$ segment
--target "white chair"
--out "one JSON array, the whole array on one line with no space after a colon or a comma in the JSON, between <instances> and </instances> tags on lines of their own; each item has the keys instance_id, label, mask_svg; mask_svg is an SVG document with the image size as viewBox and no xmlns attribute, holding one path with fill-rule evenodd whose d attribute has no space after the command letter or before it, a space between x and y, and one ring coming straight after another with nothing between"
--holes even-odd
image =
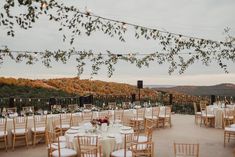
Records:
<instances>
[{"instance_id":1,"label":"white chair","mask_svg":"<svg viewBox=\"0 0 235 157\"><path fill-rule=\"evenodd\" d=\"M7 151L8 145L8 139L7 124L7 118L0 118L0 142L4 142L5 148L6 152Z\"/></svg>"}]
</instances>

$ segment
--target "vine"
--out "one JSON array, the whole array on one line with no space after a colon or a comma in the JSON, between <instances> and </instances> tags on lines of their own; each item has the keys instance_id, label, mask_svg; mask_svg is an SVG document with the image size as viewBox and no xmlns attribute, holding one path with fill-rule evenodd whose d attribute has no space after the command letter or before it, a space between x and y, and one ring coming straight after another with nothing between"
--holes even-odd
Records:
<instances>
[{"instance_id":1,"label":"vine","mask_svg":"<svg viewBox=\"0 0 235 157\"><path fill-rule=\"evenodd\" d=\"M108 50L96 53L91 50L78 51L74 48L67 50L57 50L53 51L45 50L44 52L18 51L10 50L7 46L1 49L0 50L0 63L3 63L5 58L7 57L18 62L25 60L27 64L32 64L40 60L47 67L51 67L51 61L54 60L65 64L70 59L72 55L76 57L78 73L78 76L82 74L87 61L92 62L92 70L91 75L97 75L101 66L106 66L108 70L108 75L110 78L115 70L115 65L121 60L134 64L139 68L146 66L148 67L150 62L156 62L159 64L169 63L168 73L170 74L178 69L180 74L181 74L191 65L195 63L195 61L201 61L203 65L209 66L212 61L216 61L220 68L221 68L227 73L228 71L226 62L229 61L235 62L235 42L234 38L228 34L229 29L225 30L227 37L225 42L192 37L184 35L146 27L130 23L107 18L95 15L88 11L82 12L73 6L69 7L62 3L59 3L54 0L44 1L46 0L6 0L4 4L4 11L0 12L0 27L4 27L8 36L14 37L16 34L15 29L16 25L25 30L32 28L34 23L38 21L42 15L47 16L49 21L53 21L59 23L60 27L58 31L68 30L70 34L63 34L61 39L65 42L69 42L72 46L76 37L85 34L88 36L97 31L102 32L108 36L116 38L122 42L125 42L125 33L130 29L134 30L133 37L137 39L143 38L147 40L154 40L159 48L155 52L146 54L130 53L117 54ZM17 3L19 8L27 8L25 9L20 9L20 13L16 14L13 10L17 7Z\"/></svg>"}]
</instances>

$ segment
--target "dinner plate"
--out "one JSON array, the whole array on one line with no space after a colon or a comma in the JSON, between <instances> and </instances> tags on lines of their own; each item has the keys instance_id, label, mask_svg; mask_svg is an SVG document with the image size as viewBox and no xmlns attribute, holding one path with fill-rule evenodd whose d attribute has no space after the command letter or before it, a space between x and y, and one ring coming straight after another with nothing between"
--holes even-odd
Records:
<instances>
[{"instance_id":1,"label":"dinner plate","mask_svg":"<svg viewBox=\"0 0 235 157\"><path fill-rule=\"evenodd\" d=\"M122 134L126 134L133 133L133 130L121 130L120 133Z\"/></svg>"},{"instance_id":2,"label":"dinner plate","mask_svg":"<svg viewBox=\"0 0 235 157\"><path fill-rule=\"evenodd\" d=\"M108 134L107 137L111 138L115 138L115 135L113 134Z\"/></svg>"},{"instance_id":3,"label":"dinner plate","mask_svg":"<svg viewBox=\"0 0 235 157\"><path fill-rule=\"evenodd\" d=\"M69 130L65 132L68 134L75 134L79 132L76 130Z\"/></svg>"},{"instance_id":4,"label":"dinner plate","mask_svg":"<svg viewBox=\"0 0 235 157\"><path fill-rule=\"evenodd\" d=\"M128 126L124 126L120 129L123 130L128 130L132 129L132 128Z\"/></svg>"},{"instance_id":5,"label":"dinner plate","mask_svg":"<svg viewBox=\"0 0 235 157\"><path fill-rule=\"evenodd\" d=\"M76 130L77 130L81 128L80 126L73 126L69 129Z\"/></svg>"}]
</instances>

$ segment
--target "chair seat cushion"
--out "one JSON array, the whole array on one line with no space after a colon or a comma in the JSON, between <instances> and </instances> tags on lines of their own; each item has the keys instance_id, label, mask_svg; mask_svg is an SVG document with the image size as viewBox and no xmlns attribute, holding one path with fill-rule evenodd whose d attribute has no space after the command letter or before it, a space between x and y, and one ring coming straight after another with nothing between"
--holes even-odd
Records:
<instances>
[{"instance_id":1,"label":"chair seat cushion","mask_svg":"<svg viewBox=\"0 0 235 157\"><path fill-rule=\"evenodd\" d=\"M60 153L61 157L70 157L78 155L77 154L77 152L75 150L66 148L62 148L61 150L60 148ZM55 157L59 157L59 150L56 150L52 152L52 156Z\"/></svg>"},{"instance_id":2,"label":"chair seat cushion","mask_svg":"<svg viewBox=\"0 0 235 157\"><path fill-rule=\"evenodd\" d=\"M144 136L142 135L138 137L138 142L147 142L148 138L147 140L147 136Z\"/></svg>"},{"instance_id":3,"label":"chair seat cushion","mask_svg":"<svg viewBox=\"0 0 235 157\"><path fill-rule=\"evenodd\" d=\"M19 135L25 135L23 134L28 133L28 129L21 128L23 129L15 129L15 133L13 128L12 130L12 134Z\"/></svg>"},{"instance_id":4,"label":"chair seat cushion","mask_svg":"<svg viewBox=\"0 0 235 157\"><path fill-rule=\"evenodd\" d=\"M111 153L112 156L115 157L124 157L124 149L119 149L121 150L117 150ZM126 153L126 157L132 157L132 152L127 150Z\"/></svg>"},{"instance_id":5,"label":"chair seat cushion","mask_svg":"<svg viewBox=\"0 0 235 157\"><path fill-rule=\"evenodd\" d=\"M45 132L45 127L38 127L34 128L35 127L31 128L32 133L33 132ZM36 130L37 131L35 131L35 130Z\"/></svg>"},{"instance_id":6,"label":"chair seat cushion","mask_svg":"<svg viewBox=\"0 0 235 157\"><path fill-rule=\"evenodd\" d=\"M61 127L63 129L69 129L70 127L70 125L68 124L62 124ZM60 128L60 125L57 125L56 128Z\"/></svg>"},{"instance_id":7,"label":"chair seat cushion","mask_svg":"<svg viewBox=\"0 0 235 157\"><path fill-rule=\"evenodd\" d=\"M160 113L159 118L170 118L170 115L167 115L161 114Z\"/></svg>"},{"instance_id":8,"label":"chair seat cushion","mask_svg":"<svg viewBox=\"0 0 235 157\"><path fill-rule=\"evenodd\" d=\"M233 127L225 127L225 129L223 130L231 132L235 132L235 128Z\"/></svg>"},{"instance_id":9,"label":"chair seat cushion","mask_svg":"<svg viewBox=\"0 0 235 157\"><path fill-rule=\"evenodd\" d=\"M201 115L203 113L199 112L194 113L197 115Z\"/></svg>"},{"instance_id":10,"label":"chair seat cushion","mask_svg":"<svg viewBox=\"0 0 235 157\"><path fill-rule=\"evenodd\" d=\"M132 118L131 120L138 121L143 121L144 119L143 118L139 118L135 117L136 118Z\"/></svg>"},{"instance_id":11,"label":"chair seat cushion","mask_svg":"<svg viewBox=\"0 0 235 157\"><path fill-rule=\"evenodd\" d=\"M202 117L214 118L216 116L212 114L207 114L206 116L206 114L202 114Z\"/></svg>"},{"instance_id":12,"label":"chair seat cushion","mask_svg":"<svg viewBox=\"0 0 235 157\"><path fill-rule=\"evenodd\" d=\"M145 116L146 119L150 119L157 120L158 119L157 116Z\"/></svg>"},{"instance_id":13,"label":"chair seat cushion","mask_svg":"<svg viewBox=\"0 0 235 157\"><path fill-rule=\"evenodd\" d=\"M58 143L52 143L51 146L51 148L55 150L58 149ZM60 146L61 150L62 148L66 148L66 143L64 142L60 142ZM48 145L48 148L50 148L50 145Z\"/></svg>"},{"instance_id":14,"label":"chair seat cushion","mask_svg":"<svg viewBox=\"0 0 235 157\"><path fill-rule=\"evenodd\" d=\"M2 131L0 131L0 137L8 136L6 135L8 134L7 131L6 132Z\"/></svg>"}]
</instances>

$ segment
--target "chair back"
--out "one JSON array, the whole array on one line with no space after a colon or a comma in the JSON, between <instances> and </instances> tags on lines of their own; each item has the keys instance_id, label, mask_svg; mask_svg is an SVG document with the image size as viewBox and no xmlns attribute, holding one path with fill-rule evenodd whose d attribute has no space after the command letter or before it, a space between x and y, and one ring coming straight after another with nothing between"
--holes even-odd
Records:
<instances>
[{"instance_id":1,"label":"chair back","mask_svg":"<svg viewBox=\"0 0 235 157\"><path fill-rule=\"evenodd\" d=\"M7 128L7 118L0 118L0 131L1 131L5 132L3 133L6 134Z\"/></svg>"},{"instance_id":2,"label":"chair back","mask_svg":"<svg viewBox=\"0 0 235 157\"><path fill-rule=\"evenodd\" d=\"M71 123L72 113L62 113L64 114L60 114L60 124L62 129L62 125L68 124L67 125L71 126Z\"/></svg>"},{"instance_id":3,"label":"chair back","mask_svg":"<svg viewBox=\"0 0 235 157\"><path fill-rule=\"evenodd\" d=\"M26 116L22 117L17 117L13 118L13 130L15 134L16 130L17 129L25 129L25 133L27 131L28 121L28 117Z\"/></svg>"},{"instance_id":4,"label":"chair back","mask_svg":"<svg viewBox=\"0 0 235 157\"><path fill-rule=\"evenodd\" d=\"M6 108L7 115L8 114L18 113L17 112L17 107L13 107L11 108Z\"/></svg>"},{"instance_id":5,"label":"chair back","mask_svg":"<svg viewBox=\"0 0 235 157\"><path fill-rule=\"evenodd\" d=\"M72 113L76 112L79 108L77 104L71 104L69 105L68 106L68 110Z\"/></svg>"},{"instance_id":6,"label":"chair back","mask_svg":"<svg viewBox=\"0 0 235 157\"><path fill-rule=\"evenodd\" d=\"M115 110L116 108L116 102L108 102L108 109L111 110Z\"/></svg>"},{"instance_id":7,"label":"chair back","mask_svg":"<svg viewBox=\"0 0 235 157\"><path fill-rule=\"evenodd\" d=\"M114 110L114 122L122 122L123 121L124 111L123 109L118 109L120 110Z\"/></svg>"},{"instance_id":8,"label":"chair back","mask_svg":"<svg viewBox=\"0 0 235 157\"><path fill-rule=\"evenodd\" d=\"M81 124L82 120L82 116L78 115L76 115L72 114L71 119L71 126L77 126Z\"/></svg>"},{"instance_id":9,"label":"chair back","mask_svg":"<svg viewBox=\"0 0 235 157\"><path fill-rule=\"evenodd\" d=\"M92 104L83 104L85 110L86 109L91 110L93 106Z\"/></svg>"},{"instance_id":10,"label":"chair back","mask_svg":"<svg viewBox=\"0 0 235 157\"><path fill-rule=\"evenodd\" d=\"M54 112L61 112L62 110L62 109L61 105L51 105L51 111Z\"/></svg>"},{"instance_id":11,"label":"chair back","mask_svg":"<svg viewBox=\"0 0 235 157\"><path fill-rule=\"evenodd\" d=\"M22 107L22 111L24 114L29 113L35 114L34 113L34 106L24 106L26 107Z\"/></svg>"},{"instance_id":12,"label":"chair back","mask_svg":"<svg viewBox=\"0 0 235 157\"><path fill-rule=\"evenodd\" d=\"M200 108L201 112L206 111L207 104L206 101L200 101Z\"/></svg>"},{"instance_id":13,"label":"chair back","mask_svg":"<svg viewBox=\"0 0 235 157\"><path fill-rule=\"evenodd\" d=\"M38 127L45 127L45 131L46 130L47 122L47 115L35 115L33 116L34 128L35 132L37 128Z\"/></svg>"},{"instance_id":14,"label":"chair back","mask_svg":"<svg viewBox=\"0 0 235 157\"><path fill-rule=\"evenodd\" d=\"M87 112L83 111L82 114L82 120L86 122L88 122L92 120L93 116L93 112L91 111L85 111Z\"/></svg>"},{"instance_id":15,"label":"chair back","mask_svg":"<svg viewBox=\"0 0 235 157\"><path fill-rule=\"evenodd\" d=\"M163 110L163 114L160 115L163 115L165 117L171 117L171 106L164 106Z\"/></svg>"},{"instance_id":16,"label":"chair back","mask_svg":"<svg viewBox=\"0 0 235 157\"><path fill-rule=\"evenodd\" d=\"M109 114L107 110L100 112L98 112L98 118L103 119L107 117L109 118L110 115Z\"/></svg>"},{"instance_id":17,"label":"chair back","mask_svg":"<svg viewBox=\"0 0 235 157\"><path fill-rule=\"evenodd\" d=\"M142 118L142 120L145 116L145 112L146 108L138 108L136 109L137 119Z\"/></svg>"},{"instance_id":18,"label":"chair back","mask_svg":"<svg viewBox=\"0 0 235 157\"><path fill-rule=\"evenodd\" d=\"M53 117L53 129L52 129L55 134L57 135L55 136L62 136L63 134L61 127L61 121L59 116L55 116L57 117Z\"/></svg>"},{"instance_id":19,"label":"chair back","mask_svg":"<svg viewBox=\"0 0 235 157\"><path fill-rule=\"evenodd\" d=\"M160 113L160 107L152 107L152 120L154 117L158 118Z\"/></svg>"},{"instance_id":20,"label":"chair back","mask_svg":"<svg viewBox=\"0 0 235 157\"><path fill-rule=\"evenodd\" d=\"M124 157L128 156L127 155L127 152L129 148L130 148L132 144L138 141L138 139L136 139L136 137L134 133L130 133L128 134L124 134Z\"/></svg>"},{"instance_id":21,"label":"chair back","mask_svg":"<svg viewBox=\"0 0 235 157\"><path fill-rule=\"evenodd\" d=\"M131 103L129 102L123 102L122 105L123 110L124 109L128 109L131 108Z\"/></svg>"},{"instance_id":22,"label":"chair back","mask_svg":"<svg viewBox=\"0 0 235 157\"><path fill-rule=\"evenodd\" d=\"M139 142L133 143L131 147L130 148L132 152L132 156L137 157L146 157L144 156L153 157L154 155L154 143L152 142L147 141L143 142Z\"/></svg>"},{"instance_id":23,"label":"chair back","mask_svg":"<svg viewBox=\"0 0 235 157\"><path fill-rule=\"evenodd\" d=\"M199 144L195 144L183 143L174 143L174 155L175 157L179 156L183 156L198 157L199 155Z\"/></svg>"},{"instance_id":24,"label":"chair back","mask_svg":"<svg viewBox=\"0 0 235 157\"><path fill-rule=\"evenodd\" d=\"M80 154L80 156L86 156L88 152L88 154L89 154L93 153L92 154L96 156L94 157L97 157L99 151L98 144L98 136L77 136L78 144L78 154Z\"/></svg>"},{"instance_id":25,"label":"chair back","mask_svg":"<svg viewBox=\"0 0 235 157\"><path fill-rule=\"evenodd\" d=\"M144 131L147 138L147 141L152 141L153 127L154 129L155 124L153 123L155 123L153 119L146 119L145 122L145 131Z\"/></svg>"},{"instance_id":26,"label":"chair back","mask_svg":"<svg viewBox=\"0 0 235 157\"><path fill-rule=\"evenodd\" d=\"M60 147L60 143L59 138L55 132L51 131L47 131L46 133L46 137L49 148L49 155L50 157L52 156L52 152L55 150L55 146L57 146L56 150L58 150L58 157L61 157Z\"/></svg>"}]
</instances>

